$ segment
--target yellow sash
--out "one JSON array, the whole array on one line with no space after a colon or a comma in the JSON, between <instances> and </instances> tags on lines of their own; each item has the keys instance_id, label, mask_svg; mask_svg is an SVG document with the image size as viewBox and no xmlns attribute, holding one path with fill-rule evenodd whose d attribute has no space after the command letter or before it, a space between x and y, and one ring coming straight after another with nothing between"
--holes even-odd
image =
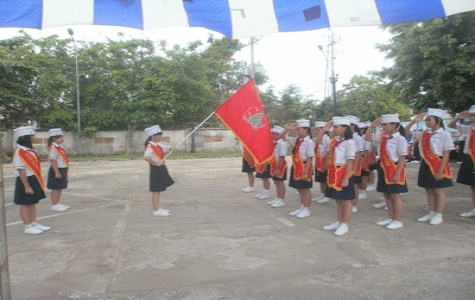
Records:
<instances>
[{"instance_id":1,"label":"yellow sash","mask_svg":"<svg viewBox=\"0 0 475 300\"><path fill-rule=\"evenodd\" d=\"M305 165L300 156L300 152L299 150L301 143L302 145L303 140L297 139L296 143L292 151L292 160L294 168L294 179L297 180L301 180L310 182L313 172L313 168L309 168L308 172L307 173L307 178L303 179L299 179L304 175Z\"/></svg>"},{"instance_id":2,"label":"yellow sash","mask_svg":"<svg viewBox=\"0 0 475 300\"><path fill-rule=\"evenodd\" d=\"M327 182L328 186L338 191L342 191L342 181L345 174L347 165L345 164L341 166L337 167L336 164L335 150L338 144L344 141L344 139L337 141L334 137L331 141L329 157L329 162L327 177ZM353 176L353 171L351 171L349 176Z\"/></svg>"},{"instance_id":3,"label":"yellow sash","mask_svg":"<svg viewBox=\"0 0 475 300\"><path fill-rule=\"evenodd\" d=\"M473 126L474 126L473 124L470 128L470 133L467 143L468 141L468 150L469 154L472 159L472 160L475 164L475 132Z\"/></svg>"},{"instance_id":4,"label":"yellow sash","mask_svg":"<svg viewBox=\"0 0 475 300\"><path fill-rule=\"evenodd\" d=\"M40 184L40 185L44 192L45 192L45 185L41 172L40 158L36 150L32 149L27 151L21 148L19 148L18 155L21 160L25 165L36 177Z\"/></svg>"},{"instance_id":5,"label":"yellow sash","mask_svg":"<svg viewBox=\"0 0 475 300\"><path fill-rule=\"evenodd\" d=\"M425 162L426 162L430 169L432 174L435 175L439 169L442 159L435 154L431 147L430 142L431 133L426 130L421 134L420 145L420 149L423 154L423 158ZM447 162L443 170L443 177L450 179L452 178L452 173L450 167Z\"/></svg>"},{"instance_id":6,"label":"yellow sash","mask_svg":"<svg viewBox=\"0 0 475 300\"><path fill-rule=\"evenodd\" d=\"M381 134L380 155L381 166L384 171L386 185L387 183L388 185L395 184L404 185L406 177L406 164L400 174L398 182L392 182L392 178L393 178L397 170L397 165L391 158L386 146L387 146L387 140L393 138L392 135L389 139L385 134Z\"/></svg>"}]
</instances>

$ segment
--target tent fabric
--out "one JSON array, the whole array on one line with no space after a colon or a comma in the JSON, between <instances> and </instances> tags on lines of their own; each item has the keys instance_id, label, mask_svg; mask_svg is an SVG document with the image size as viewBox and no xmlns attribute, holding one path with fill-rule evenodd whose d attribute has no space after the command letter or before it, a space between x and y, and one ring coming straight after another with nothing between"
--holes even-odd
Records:
<instances>
[{"instance_id":1,"label":"tent fabric","mask_svg":"<svg viewBox=\"0 0 475 300\"><path fill-rule=\"evenodd\" d=\"M144 30L174 26L201 27L218 32L230 38L240 38L264 35L280 32L304 31L332 27L387 25L406 22L420 21L447 16L458 13L475 10L475 1L465 0L167 0L0 0L0 28L10 27L43 29L61 26L84 25L103 25L128 27Z\"/></svg>"}]
</instances>

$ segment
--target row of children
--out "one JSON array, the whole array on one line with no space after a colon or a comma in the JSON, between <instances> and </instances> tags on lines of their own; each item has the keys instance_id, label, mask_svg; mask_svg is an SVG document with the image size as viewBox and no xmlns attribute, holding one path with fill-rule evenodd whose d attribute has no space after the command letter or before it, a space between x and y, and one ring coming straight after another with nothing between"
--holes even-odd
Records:
<instances>
[{"instance_id":1,"label":"row of children","mask_svg":"<svg viewBox=\"0 0 475 300\"><path fill-rule=\"evenodd\" d=\"M323 197L335 199L337 203L337 217L335 222L322 228L341 236L348 232L348 226L352 213L357 211L358 193L368 179L373 165L377 167L378 173L377 191L383 193L389 218L376 223L389 229L398 229L404 226L401 221L403 210L402 193L408 192L406 181L407 133L420 141L419 146L423 160L420 166L417 185L425 189L430 212L416 220L434 225L442 224L443 220L442 214L445 207L446 199L444 188L453 186L452 175L448 162L450 153L454 148L450 133L444 130L443 120L446 112L440 109L429 108L427 112L417 115L410 123L403 127L397 114L385 114L371 123L363 137L359 133L359 119L353 116L335 117L329 122L316 122L317 138L312 138L309 120L302 119L286 128L275 126L271 130L275 145L275 161L265 166L254 166L248 154L244 153L242 171L248 173L249 185L241 191L248 192L254 191L252 171L256 170L256 177L264 179L264 192L256 196L262 199L269 198L270 178L274 181L277 191L277 198L269 202L273 207L284 207L286 171L285 155L286 149L284 138L292 147L292 165L289 183L289 187L297 189L300 199L300 208L289 214L302 219L310 216L311 193L313 169L315 168L315 181L320 182ZM475 208L475 105L460 114L447 126L456 126L457 120L470 117L472 125L461 128L468 136L465 148L463 161L456 182L471 186L473 204ZM410 131L413 123L425 120L427 131ZM475 217L475 209L459 215L463 217ZM285 136L286 132L296 129L296 137ZM374 130L381 126L381 134L373 134ZM374 208L382 208L383 204L376 204ZM380 157L378 163L374 164L376 156ZM315 166L312 161L315 156Z\"/></svg>"},{"instance_id":2,"label":"row of children","mask_svg":"<svg viewBox=\"0 0 475 300\"><path fill-rule=\"evenodd\" d=\"M20 206L20 216L25 225L25 234L40 234L52 228L42 225L37 222L36 204L42 199L46 198L45 184L41 172L40 156L33 147L33 139L36 132L32 126L25 126L14 129L18 138L13 163L16 170L14 174L16 178L14 193L14 203ZM168 172L164 162L164 152L178 149L159 145L162 135L162 129L156 125L145 129L148 138L145 144L145 151L144 158L150 165L150 190L152 194L153 216L169 216L171 211L160 208L159 203L160 192L165 190L174 183ZM51 190L52 211L61 212L65 211L70 207L60 203L62 191L68 187L69 158L63 145L64 139L63 131L59 128L49 129L48 153L50 165L46 187Z\"/></svg>"}]
</instances>

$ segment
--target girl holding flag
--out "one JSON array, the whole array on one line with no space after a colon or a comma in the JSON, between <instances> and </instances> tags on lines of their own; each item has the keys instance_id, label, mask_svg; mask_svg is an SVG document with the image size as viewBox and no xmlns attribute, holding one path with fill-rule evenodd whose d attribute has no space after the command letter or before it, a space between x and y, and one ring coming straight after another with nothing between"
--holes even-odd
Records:
<instances>
[{"instance_id":1,"label":"girl holding flag","mask_svg":"<svg viewBox=\"0 0 475 300\"><path fill-rule=\"evenodd\" d=\"M161 141L163 133L159 125L157 125L146 128L145 131L148 136L148 138L145 144L146 149L144 155L144 160L150 164L149 188L152 193L153 216L169 216L171 211L161 208L159 203L160 193L166 190L166 188L174 184L174 180L170 176L164 161L164 153L168 151L177 151L177 148L164 146L157 144Z\"/></svg>"},{"instance_id":2,"label":"girl holding flag","mask_svg":"<svg viewBox=\"0 0 475 300\"><path fill-rule=\"evenodd\" d=\"M14 130L18 137L17 142L18 146L14 154L13 163L16 169L14 176L16 177L14 195L14 203L20 206L20 216L25 225L25 234L40 234L50 229L50 227L39 224L36 219L36 205L40 200L45 198L45 187L43 178L41 172L40 158L37 152L33 148L32 143L32 139L35 133L34 127L29 126L21 127Z\"/></svg>"},{"instance_id":3,"label":"girl holding flag","mask_svg":"<svg viewBox=\"0 0 475 300\"><path fill-rule=\"evenodd\" d=\"M405 130L406 134L410 134L414 138L419 139L419 147L422 158L418 178L418 186L424 188L426 192L429 209L429 213L416 220L420 222L428 222L432 225L437 225L443 222L442 214L446 203L446 196L444 188L453 186L452 179L452 174L448 162L451 151L455 149L450 133L444 130L443 119L446 112L440 109L429 108L427 113L422 113L414 117L412 121L406 125ZM428 128L422 132L415 131L411 133L411 128L415 122L422 121L424 118L425 124Z\"/></svg>"},{"instance_id":4,"label":"girl holding flag","mask_svg":"<svg viewBox=\"0 0 475 300\"><path fill-rule=\"evenodd\" d=\"M63 146L64 138L62 129L60 128L49 129L48 151L50 162L50 166L48 174L48 179L47 188L52 190L51 193L51 197L52 205L51 210L60 212L65 211L70 207L60 203L61 194L63 189L67 189L68 183L68 171L69 163L68 156Z\"/></svg>"},{"instance_id":5,"label":"girl holding flag","mask_svg":"<svg viewBox=\"0 0 475 300\"><path fill-rule=\"evenodd\" d=\"M325 196L336 200L337 204L337 220L330 225L322 227L325 231L335 231L334 234L338 236L345 235L348 231L348 226L353 210L353 206L352 201L355 197L355 187L353 175L356 151L356 147L353 138L353 133L350 127L350 120L345 117L333 117L331 121L326 123L322 130L317 137L317 142L320 143L323 138L323 133L330 130L332 123L335 137L331 139L328 159L327 178L327 187Z\"/></svg>"},{"instance_id":6,"label":"girl holding flag","mask_svg":"<svg viewBox=\"0 0 475 300\"><path fill-rule=\"evenodd\" d=\"M377 191L383 193L388 209L389 218L383 221L377 222L377 225L386 226L387 229L398 229L403 227L401 220L403 209L403 202L400 194L408 192L406 181L406 170L407 142L405 135L404 129L400 124L400 120L398 114L386 114L371 123L370 128L365 135L365 141L372 142L378 146L380 162L378 173L378 180ZM380 136L373 137L372 131L381 124L383 132Z\"/></svg>"},{"instance_id":7,"label":"girl holding flag","mask_svg":"<svg viewBox=\"0 0 475 300\"><path fill-rule=\"evenodd\" d=\"M468 136L463 149L463 156L462 163L459 170L456 182L459 183L470 186L473 206L473 208L471 211L459 214L462 217L475 217L475 105L473 105L466 111L462 112L453 120L448 124L449 127L454 128L458 126L462 133ZM471 125L457 125L457 121L463 120L468 117L470 119ZM458 150L462 152L462 149Z\"/></svg>"}]
</instances>

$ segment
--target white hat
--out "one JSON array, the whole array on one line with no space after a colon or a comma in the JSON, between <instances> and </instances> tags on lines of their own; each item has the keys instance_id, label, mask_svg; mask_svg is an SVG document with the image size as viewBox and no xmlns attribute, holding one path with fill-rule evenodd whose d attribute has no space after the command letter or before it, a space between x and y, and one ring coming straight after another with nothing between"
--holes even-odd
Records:
<instances>
[{"instance_id":1,"label":"white hat","mask_svg":"<svg viewBox=\"0 0 475 300\"><path fill-rule=\"evenodd\" d=\"M162 132L162 131L159 125L155 125L150 127L149 127L144 130L147 134L149 136L151 136Z\"/></svg>"},{"instance_id":2,"label":"white hat","mask_svg":"<svg viewBox=\"0 0 475 300\"><path fill-rule=\"evenodd\" d=\"M61 128L52 128L54 129L50 129L49 132L50 137L55 136L62 136L63 134L63 130L62 132Z\"/></svg>"},{"instance_id":3,"label":"white hat","mask_svg":"<svg viewBox=\"0 0 475 300\"><path fill-rule=\"evenodd\" d=\"M316 128L320 127L324 127L326 124L326 122L320 121L316 121L315 123L315 127L318 127Z\"/></svg>"},{"instance_id":4,"label":"white hat","mask_svg":"<svg viewBox=\"0 0 475 300\"><path fill-rule=\"evenodd\" d=\"M333 126L338 125L345 125L350 126L350 120L346 117L334 117L333 116L332 121Z\"/></svg>"},{"instance_id":5,"label":"white hat","mask_svg":"<svg viewBox=\"0 0 475 300\"><path fill-rule=\"evenodd\" d=\"M367 128L368 127L367 123L363 122L361 122L357 124L360 129L363 128Z\"/></svg>"},{"instance_id":6,"label":"white hat","mask_svg":"<svg viewBox=\"0 0 475 300\"><path fill-rule=\"evenodd\" d=\"M370 127L372 123L370 122L366 122L366 127Z\"/></svg>"},{"instance_id":7,"label":"white hat","mask_svg":"<svg viewBox=\"0 0 475 300\"><path fill-rule=\"evenodd\" d=\"M360 123L360 119L356 117L351 115L346 115L348 116L344 116L349 119L351 124L358 125Z\"/></svg>"},{"instance_id":8,"label":"white hat","mask_svg":"<svg viewBox=\"0 0 475 300\"><path fill-rule=\"evenodd\" d=\"M22 126L24 127L19 127L13 130L15 131L18 137L29 135L34 135L35 133L34 127L30 126Z\"/></svg>"},{"instance_id":9,"label":"white hat","mask_svg":"<svg viewBox=\"0 0 475 300\"><path fill-rule=\"evenodd\" d=\"M283 127L277 126L275 124L271 130L271 132L280 134L281 133L285 130Z\"/></svg>"},{"instance_id":10,"label":"white hat","mask_svg":"<svg viewBox=\"0 0 475 300\"><path fill-rule=\"evenodd\" d=\"M306 119L301 119L296 121L297 123L297 127L308 127L309 129L310 125L310 121Z\"/></svg>"},{"instance_id":11,"label":"white hat","mask_svg":"<svg viewBox=\"0 0 475 300\"><path fill-rule=\"evenodd\" d=\"M428 116L434 116L439 117L443 119L445 116L446 112L444 110L440 109L432 108L428 108L427 115Z\"/></svg>"},{"instance_id":12,"label":"white hat","mask_svg":"<svg viewBox=\"0 0 475 300\"><path fill-rule=\"evenodd\" d=\"M381 117L381 123L398 123L400 122L399 115L397 114L383 114Z\"/></svg>"},{"instance_id":13,"label":"white hat","mask_svg":"<svg viewBox=\"0 0 475 300\"><path fill-rule=\"evenodd\" d=\"M475 113L475 105L472 105L469 109L469 113Z\"/></svg>"}]
</instances>

